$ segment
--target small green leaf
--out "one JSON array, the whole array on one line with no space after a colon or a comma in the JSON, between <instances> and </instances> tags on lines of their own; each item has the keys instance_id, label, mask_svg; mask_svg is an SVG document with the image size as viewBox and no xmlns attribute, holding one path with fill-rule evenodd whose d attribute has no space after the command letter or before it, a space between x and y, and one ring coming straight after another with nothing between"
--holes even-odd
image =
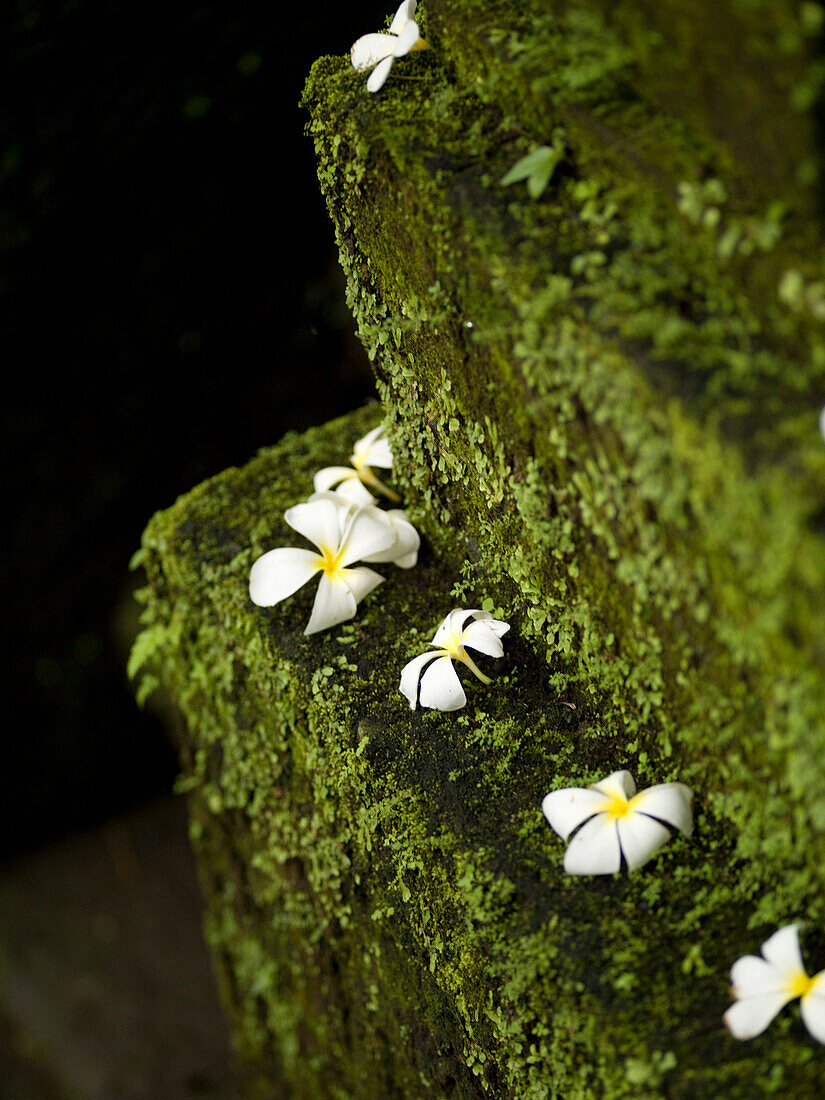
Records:
<instances>
[{"instance_id":1,"label":"small green leaf","mask_svg":"<svg viewBox=\"0 0 825 1100\"><path fill-rule=\"evenodd\" d=\"M535 199L541 196L553 174L557 161L548 157L532 174L527 181L527 189L530 196Z\"/></svg>"},{"instance_id":2,"label":"small green leaf","mask_svg":"<svg viewBox=\"0 0 825 1100\"><path fill-rule=\"evenodd\" d=\"M517 161L500 182L505 186L526 179L528 192L534 200L543 193L564 153L564 144L556 141L553 146L542 145L536 148Z\"/></svg>"},{"instance_id":3,"label":"small green leaf","mask_svg":"<svg viewBox=\"0 0 825 1100\"><path fill-rule=\"evenodd\" d=\"M508 185L530 177L536 170L541 168L547 160L548 154L553 151L547 146L540 146L517 161L501 181L503 185Z\"/></svg>"}]
</instances>

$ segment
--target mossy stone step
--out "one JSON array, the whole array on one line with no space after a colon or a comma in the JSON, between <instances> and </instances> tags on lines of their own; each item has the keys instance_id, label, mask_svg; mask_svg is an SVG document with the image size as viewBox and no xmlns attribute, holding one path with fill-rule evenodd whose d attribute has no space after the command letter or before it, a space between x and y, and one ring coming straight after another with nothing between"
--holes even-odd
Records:
<instances>
[{"instance_id":1,"label":"mossy stone step","mask_svg":"<svg viewBox=\"0 0 825 1100\"><path fill-rule=\"evenodd\" d=\"M739 1044L722 1029L730 964L788 921L807 919L806 959L825 959L825 599L825 448L816 421L825 390L823 231L814 185L822 154L810 94L816 88L815 5L745 3L706 11L694 0L659 5L429 0L419 10L430 49L399 59L378 96L344 56L317 61L305 90L321 183L332 215L358 333L373 360L395 460L393 477L425 538L421 564L409 573L385 567L387 582L364 602L354 623L306 640L311 591L267 612L249 604L245 581L254 556L294 536L281 514L310 491L312 470L340 462L380 414L370 409L284 444L211 481L152 522L146 537L147 629L135 650L186 714L194 828L208 880L210 926L238 1036L266 1091L282 1080L296 1097L416 1096L749 1098L755 1089L804 1099L818 1094L819 1052L791 1008L757 1041ZM639 874L584 880L562 874L562 845L540 817L540 798L553 787L588 784L626 767L642 786L678 778L696 791L697 829L691 842L679 835ZM469 686L468 707L455 715L410 712L397 690L399 673L451 607L485 602L513 624L493 686ZM540 197L500 181L533 144L564 151ZM719 65L735 57L744 91L737 99ZM718 24L718 41L696 58L708 24ZM782 149L781 164L763 164L772 142Z\"/></svg>"},{"instance_id":2,"label":"mossy stone step","mask_svg":"<svg viewBox=\"0 0 825 1100\"><path fill-rule=\"evenodd\" d=\"M724 1035L729 964L753 942L746 930L751 907L732 853L735 839L721 825L705 790L698 791L697 833L691 842L677 835L642 872L599 879L573 879L561 870L563 846L541 817L540 800L550 788L598 778L626 762L663 781L680 773L673 757L651 762L577 689L560 694L515 617L490 688L465 681L469 705L457 713L411 711L398 690L400 668L425 645L454 600L454 576L427 543L413 571L381 566L387 581L364 601L354 621L307 639L302 633L312 602L311 587L272 609L255 608L247 598L248 567L263 550L301 541L283 522L283 510L309 491L314 470L340 461L381 414L373 407L268 449L245 467L215 477L154 518L144 538L146 627L135 656L170 690L186 721L184 787L190 791L193 836L207 887L207 924L238 1046L250 1065L250 1092L295 1098L462 1097L753 1097L753 1080L781 1080L788 1096L814 1096L820 1071L810 1042L789 1013L767 1039L745 1046ZM507 616L495 590L477 590Z\"/></svg>"}]
</instances>

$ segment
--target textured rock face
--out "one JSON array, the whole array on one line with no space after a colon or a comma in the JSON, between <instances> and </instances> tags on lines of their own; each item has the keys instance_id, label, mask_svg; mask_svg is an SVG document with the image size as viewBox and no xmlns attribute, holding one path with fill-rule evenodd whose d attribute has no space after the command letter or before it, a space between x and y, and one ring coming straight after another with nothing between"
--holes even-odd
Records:
<instances>
[{"instance_id":1,"label":"textured rock face","mask_svg":"<svg viewBox=\"0 0 825 1100\"><path fill-rule=\"evenodd\" d=\"M283 1080L290 1096L734 1097L815 1095L822 1059L791 1009L756 1042L739 1044L723 1032L729 965L786 921L809 919L805 953L815 970L825 964L825 618L823 614L825 453L816 418L825 393L823 230L816 209L816 5L617 5L608 21L596 5L428 3L420 15L431 50L399 60L379 96L370 96L344 58L319 61L304 93L359 334L372 355L396 458L395 478L426 538L421 564L409 573L382 567L387 579L346 626L303 639L311 592L267 612L249 605L245 582L254 556L294 541L282 511L308 493L317 467L340 462L381 413L373 409L296 439L210 482L153 520L146 534L147 624L135 657L170 689L187 722L186 778L209 896L209 925L239 1043L264 1090ZM572 880L561 871L562 845L541 819L540 799L551 787L586 784L626 766L643 786L677 777L696 790L697 827L634 876ZM456 714L410 712L397 690L399 672L451 607L484 602L514 625L493 687L469 687L467 709ZM540 198L499 181L533 142L564 152Z\"/></svg>"}]
</instances>

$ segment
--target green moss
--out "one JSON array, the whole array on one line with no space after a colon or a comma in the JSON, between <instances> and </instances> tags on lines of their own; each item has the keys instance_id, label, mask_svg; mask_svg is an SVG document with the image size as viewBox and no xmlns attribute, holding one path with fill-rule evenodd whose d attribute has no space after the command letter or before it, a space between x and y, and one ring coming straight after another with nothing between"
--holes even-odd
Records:
<instances>
[{"instance_id":1,"label":"green moss","mask_svg":"<svg viewBox=\"0 0 825 1100\"><path fill-rule=\"evenodd\" d=\"M761 193L705 127L688 128L627 93L629 56L599 40L548 15L461 13L476 32L462 37L448 8L432 2L427 33L437 47L417 63L415 95L400 80L372 98L344 62L322 59L306 87L321 174L349 278L350 301L391 413L398 467L432 541L468 582L501 588L549 665L556 689L585 691L628 745L656 760L675 751L690 775L737 805L743 782L755 793L779 785L779 802L808 823L809 888L823 855L817 808L824 778L821 759L823 639L821 607L822 539L808 525L825 499L825 461L815 417L824 387L821 327L809 309L790 310L777 290L792 250L812 241L808 218L782 218L775 202L759 222ZM566 125L569 172L551 183L542 202L516 201L498 183L536 117L534 92L546 108L541 121ZM734 834L749 857L763 842L763 817L750 806L734 814ZM594 51L605 61L598 81L569 76ZM687 185L681 177L711 165L725 179ZM772 841L792 861L798 833ZM452 62L473 90L458 90L448 76ZM730 746L730 765L717 759L717 746ZM774 87L766 80L765 103L775 105ZM786 907L804 905L804 889Z\"/></svg>"},{"instance_id":2,"label":"green moss","mask_svg":"<svg viewBox=\"0 0 825 1100\"><path fill-rule=\"evenodd\" d=\"M820 224L812 217L808 165L818 157L808 108L788 117L791 89L810 77L807 11L782 3L612 5L609 21L595 6L428 1L421 11L432 50L401 59L378 97L342 58L320 60L304 94L358 331L374 362L404 497L426 538L418 568L392 571L350 625L305 640L311 591L267 612L249 605L245 584L252 559L271 546L293 541L282 510L309 491L313 469L340 461L380 414L372 409L285 443L200 488L154 520L145 537L146 625L134 662L169 688L188 721L186 780L209 893L209 927L241 1046L266 1093L279 1078L295 1097L435 1096L750 1098L755 1080L779 1096L817 1095L817 1056L792 1007L756 1042L738 1044L721 1029L730 963L786 920L810 919L805 953L815 968L825 955L825 785L824 450L815 419L825 391ZM562 845L540 817L540 798L554 786L585 784L627 766L642 785L678 777L696 790L697 832L690 843L678 836L638 875L576 880L561 872ZM453 715L408 710L397 677L453 604L493 609L514 624L493 687L469 686L469 707ZM566 152L539 200L500 180L529 147L555 136ZM746 92L735 102L719 68L732 42ZM758 172L759 151L781 131L784 161ZM700 66L693 57L712 16L720 27Z\"/></svg>"},{"instance_id":3,"label":"green moss","mask_svg":"<svg viewBox=\"0 0 825 1100\"><path fill-rule=\"evenodd\" d=\"M544 1095L632 1097L670 1095L749 1095L747 1082L781 1061L794 1096L812 1095L818 1072L797 1020L780 1024L769 1040L745 1048L720 1035L730 961L760 938L746 929L753 912L753 868L735 856L731 808L715 786L699 785L698 835L692 844L675 837L646 873L603 880L570 880L561 871L562 845L542 821L539 800L552 786L589 781L625 764L646 780L685 775L684 765L638 750L580 687L559 691L518 621L491 689L468 683L469 707L456 715L409 710L397 689L399 668L418 651L450 604L450 569L425 545L420 566L408 573L385 567L387 579L351 624L307 640L302 635L313 593L302 593L271 611L251 608L246 597L247 570L258 552L295 539L282 520L283 509L309 488L313 469L339 459L376 418L370 410L286 443L202 486L152 522L146 534L148 660L175 697L189 725L186 762L195 840L207 878L209 938L218 956L238 1046L253 1067L263 1096L280 1079L295 1097Z\"/></svg>"}]
</instances>

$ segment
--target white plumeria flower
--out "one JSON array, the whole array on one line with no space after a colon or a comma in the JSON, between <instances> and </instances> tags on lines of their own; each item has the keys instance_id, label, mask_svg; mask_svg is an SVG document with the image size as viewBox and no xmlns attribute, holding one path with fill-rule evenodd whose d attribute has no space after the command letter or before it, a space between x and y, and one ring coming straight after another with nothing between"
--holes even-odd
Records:
<instances>
[{"instance_id":1,"label":"white plumeria flower","mask_svg":"<svg viewBox=\"0 0 825 1100\"><path fill-rule=\"evenodd\" d=\"M353 513L360 509L370 509L370 514L376 521L386 524L394 533L394 541L389 547L374 554L363 556L360 560L371 564L380 563L391 563L401 568L410 569L416 564L420 545L420 536L410 522L406 512L400 509L382 510L374 504L355 504L341 492L328 492L317 492L309 498L310 502L323 499L333 502L339 510L339 525L342 534Z\"/></svg>"},{"instance_id":2,"label":"white plumeria flower","mask_svg":"<svg viewBox=\"0 0 825 1100\"><path fill-rule=\"evenodd\" d=\"M443 621L430 644L437 649L414 658L405 665L401 673L400 691L409 701L411 709L415 709L417 700L425 707L447 711L460 710L466 703L466 696L452 662L456 660L464 664L485 684L489 684L491 679L480 671L466 651L466 646L493 657L503 657L503 647L500 639L510 628L506 622L495 620L488 612L472 609L454 609ZM433 662L423 675L422 671L429 662ZM471 622L463 626L469 616Z\"/></svg>"},{"instance_id":3,"label":"white plumeria flower","mask_svg":"<svg viewBox=\"0 0 825 1100\"><path fill-rule=\"evenodd\" d=\"M298 504L285 512L285 522L317 546L320 554L297 548L280 548L269 551L255 561L250 572L249 587L251 601L260 606L273 606L294 593L317 573L322 574L310 619L303 633L310 635L354 617L358 603L384 580L379 574L364 566L352 567L353 563L381 553L397 543L398 535L392 524L376 517L377 509L359 508L351 511L326 498ZM346 513L346 523L341 523L341 512Z\"/></svg>"},{"instance_id":4,"label":"white plumeria flower","mask_svg":"<svg viewBox=\"0 0 825 1100\"><path fill-rule=\"evenodd\" d=\"M638 793L629 771L621 770L586 788L566 788L549 793L542 802L542 810L551 827L565 840L577 829L565 852L564 869L570 874L583 875L613 874L619 871L622 855L630 871L642 867L669 838L670 834L663 821L690 837L693 826L691 789L679 782L660 784Z\"/></svg>"},{"instance_id":5,"label":"white plumeria flower","mask_svg":"<svg viewBox=\"0 0 825 1100\"><path fill-rule=\"evenodd\" d=\"M396 493L381 482L370 467L392 469L393 459L389 445L383 434L384 428L380 426L355 443L350 459L352 467L333 466L321 469L314 475L314 487L316 492L335 491L356 504L375 504L375 498L365 486L371 486L395 502L401 500Z\"/></svg>"},{"instance_id":6,"label":"white plumeria flower","mask_svg":"<svg viewBox=\"0 0 825 1100\"><path fill-rule=\"evenodd\" d=\"M367 90L374 93L382 87L395 59L412 51L429 48L427 43L420 35L419 26L413 17L417 6L417 0L403 0L392 21L388 33L375 33L362 36L351 46L351 60L354 68L360 71L372 68L373 71L367 81Z\"/></svg>"},{"instance_id":7,"label":"white plumeria flower","mask_svg":"<svg viewBox=\"0 0 825 1100\"><path fill-rule=\"evenodd\" d=\"M732 993L736 1001L722 1018L735 1039L750 1039L762 1033L785 1004L798 997L803 1021L809 1033L819 1042L825 1044L825 969L813 977L808 976L801 958L798 935L798 925L792 924L781 928L761 945L762 957L749 955L738 958L731 970Z\"/></svg>"}]
</instances>

